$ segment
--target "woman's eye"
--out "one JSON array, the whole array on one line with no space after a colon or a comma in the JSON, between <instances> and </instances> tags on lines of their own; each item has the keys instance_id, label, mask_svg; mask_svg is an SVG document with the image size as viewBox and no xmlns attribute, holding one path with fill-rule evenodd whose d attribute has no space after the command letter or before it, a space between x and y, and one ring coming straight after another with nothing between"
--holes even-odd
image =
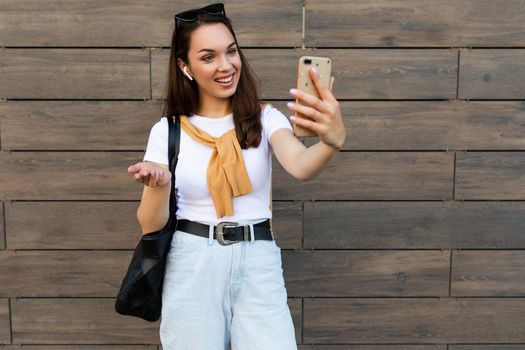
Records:
<instances>
[{"instance_id":1,"label":"woman's eye","mask_svg":"<svg viewBox=\"0 0 525 350\"><path fill-rule=\"evenodd\" d=\"M214 57L212 56L207 56L202 58L204 59L202 60L209 61L207 60ZM229 53L234 54L238 51L235 49L233 49L229 51Z\"/></svg>"}]
</instances>

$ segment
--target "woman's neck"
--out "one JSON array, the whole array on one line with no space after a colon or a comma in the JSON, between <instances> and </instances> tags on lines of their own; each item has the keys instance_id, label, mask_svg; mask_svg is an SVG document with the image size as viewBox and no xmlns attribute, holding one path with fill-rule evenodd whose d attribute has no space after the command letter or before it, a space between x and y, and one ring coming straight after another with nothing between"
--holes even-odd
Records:
<instances>
[{"instance_id":1,"label":"woman's neck","mask_svg":"<svg viewBox=\"0 0 525 350\"><path fill-rule=\"evenodd\" d=\"M202 101L199 106L197 114L198 115L209 117L216 117L220 118L233 113L231 100L226 100L223 99L219 100L210 100Z\"/></svg>"}]
</instances>

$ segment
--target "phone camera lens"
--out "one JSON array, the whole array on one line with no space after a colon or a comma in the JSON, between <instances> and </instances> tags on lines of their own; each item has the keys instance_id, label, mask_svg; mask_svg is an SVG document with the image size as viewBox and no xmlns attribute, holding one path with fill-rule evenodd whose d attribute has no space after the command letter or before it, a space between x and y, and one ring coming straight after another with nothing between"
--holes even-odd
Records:
<instances>
[{"instance_id":1,"label":"phone camera lens","mask_svg":"<svg viewBox=\"0 0 525 350\"><path fill-rule=\"evenodd\" d=\"M311 62L311 59L305 59L304 63L307 64L311 64L312 60Z\"/></svg>"}]
</instances>

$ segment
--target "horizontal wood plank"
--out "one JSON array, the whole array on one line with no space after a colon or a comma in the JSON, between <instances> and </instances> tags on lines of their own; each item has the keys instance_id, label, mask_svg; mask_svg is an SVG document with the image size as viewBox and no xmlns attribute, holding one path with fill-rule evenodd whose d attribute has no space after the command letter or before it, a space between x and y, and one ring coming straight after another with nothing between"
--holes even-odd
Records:
<instances>
[{"instance_id":1,"label":"horizontal wood plank","mask_svg":"<svg viewBox=\"0 0 525 350\"><path fill-rule=\"evenodd\" d=\"M486 343L525 343L525 334L523 330L523 320L525 316L525 299L521 298L357 298L343 299L339 298L329 299L304 299L304 314L303 343L339 344L344 343L378 344L383 343L393 344L416 343L420 344L469 343L479 344Z\"/></svg>"},{"instance_id":2,"label":"horizontal wood plank","mask_svg":"<svg viewBox=\"0 0 525 350\"><path fill-rule=\"evenodd\" d=\"M188 1L155 0L146 4L139 0L129 0L110 4L104 1L80 2L62 0L49 2L29 2L21 3L15 0L4 0L0 5L0 46L66 46L83 47L87 46L106 47L118 47L169 46L174 24L173 14L196 7L195 3ZM262 3L244 3L240 0L233 0L225 4L225 12L232 22L237 38L242 45L254 46L258 45L271 46L300 46L302 39L302 1L298 0L283 2L276 0L269 0Z\"/></svg>"},{"instance_id":3,"label":"horizontal wood plank","mask_svg":"<svg viewBox=\"0 0 525 350\"><path fill-rule=\"evenodd\" d=\"M462 200L521 200L525 199L525 153L519 152L461 152L456 155L455 199Z\"/></svg>"},{"instance_id":4,"label":"horizontal wood plank","mask_svg":"<svg viewBox=\"0 0 525 350\"><path fill-rule=\"evenodd\" d=\"M0 293L0 297L115 297L119 290L121 282L125 275L133 253L129 251L16 251L6 250L0 252L0 283L3 287Z\"/></svg>"},{"instance_id":5,"label":"horizontal wood plank","mask_svg":"<svg viewBox=\"0 0 525 350\"><path fill-rule=\"evenodd\" d=\"M449 199L452 194L453 154L421 152L407 153L352 153L340 152L332 161L320 176L309 182L302 182L290 176L274 158L273 165L273 200L342 199ZM6 166L0 167L0 178L5 179L0 184L0 198L14 200L139 200L143 185L135 182L127 172L128 166L142 159L143 154L125 152L0 152L0 162Z\"/></svg>"},{"instance_id":6,"label":"horizontal wood plank","mask_svg":"<svg viewBox=\"0 0 525 350\"><path fill-rule=\"evenodd\" d=\"M452 257L451 280L451 296L472 296L511 297L525 296L525 250L496 251L492 250L472 251L452 251Z\"/></svg>"},{"instance_id":7,"label":"horizontal wood plank","mask_svg":"<svg viewBox=\"0 0 525 350\"><path fill-rule=\"evenodd\" d=\"M0 49L0 98L19 99L150 99L149 51L145 49L125 49L121 50L113 49L32 49Z\"/></svg>"},{"instance_id":8,"label":"horizontal wood plank","mask_svg":"<svg viewBox=\"0 0 525 350\"><path fill-rule=\"evenodd\" d=\"M6 202L7 249L133 249L143 235L136 215L140 202L27 202Z\"/></svg>"},{"instance_id":9,"label":"horizontal wood plank","mask_svg":"<svg viewBox=\"0 0 525 350\"><path fill-rule=\"evenodd\" d=\"M310 46L321 47L325 46L378 47L386 46L391 47L420 47L495 46L525 46L525 4L519 0L496 2L488 0L440 0L426 1L410 0L399 1L381 0L372 2L365 0L352 1L338 0L314 0L305 2L306 17L305 45Z\"/></svg>"},{"instance_id":10,"label":"horizontal wood plank","mask_svg":"<svg viewBox=\"0 0 525 350\"><path fill-rule=\"evenodd\" d=\"M261 89L263 99L279 99L290 98L289 89L296 86L298 61L301 56L308 55L331 57L333 62L332 73L336 78L333 88L333 94L338 99L448 99L456 97L458 54L457 50L407 50L381 49L373 50L309 49L299 50L271 49L247 49L243 51L250 65L256 73ZM169 57L169 50L152 50L151 57L152 95L155 100L165 98L165 87Z\"/></svg>"},{"instance_id":11,"label":"horizontal wood plank","mask_svg":"<svg viewBox=\"0 0 525 350\"><path fill-rule=\"evenodd\" d=\"M132 150L145 151L151 127L160 120L162 114L160 101L7 101L0 104L0 135L1 149L6 150L121 150L127 151Z\"/></svg>"},{"instance_id":12,"label":"horizontal wood plank","mask_svg":"<svg viewBox=\"0 0 525 350\"><path fill-rule=\"evenodd\" d=\"M525 249L525 211L525 202L502 202L498 201L474 202L444 201L446 202L304 202L304 249L317 249Z\"/></svg>"},{"instance_id":13,"label":"horizontal wood plank","mask_svg":"<svg viewBox=\"0 0 525 350\"><path fill-rule=\"evenodd\" d=\"M485 344L468 345L464 345L450 344L448 347L449 350L521 350L525 348L525 344L491 344L483 345Z\"/></svg>"},{"instance_id":14,"label":"horizontal wood plank","mask_svg":"<svg viewBox=\"0 0 525 350\"><path fill-rule=\"evenodd\" d=\"M133 252L129 251L17 251L5 250L0 252L0 284L4 286L0 293L0 297L111 297L116 296L126 272ZM285 260L292 267L288 267L293 275L299 266L294 267L296 261ZM316 260L322 260L324 256L320 255ZM294 276L289 278L302 278ZM345 286L340 286L343 291Z\"/></svg>"},{"instance_id":15,"label":"horizontal wood plank","mask_svg":"<svg viewBox=\"0 0 525 350\"><path fill-rule=\"evenodd\" d=\"M115 299L57 298L49 298L27 299L21 298L11 300L13 343L34 344L120 344L159 344L159 327L160 321L150 323L135 317L119 315L114 309Z\"/></svg>"},{"instance_id":16,"label":"horizontal wood plank","mask_svg":"<svg viewBox=\"0 0 525 350\"><path fill-rule=\"evenodd\" d=\"M407 344L399 345L382 344L380 345L299 345L297 350L447 350L447 344L439 345L411 345Z\"/></svg>"},{"instance_id":17,"label":"horizontal wood plank","mask_svg":"<svg viewBox=\"0 0 525 350\"><path fill-rule=\"evenodd\" d=\"M355 101L349 102L339 101L347 135L343 150L500 150L525 150L525 140L522 136L525 132L525 102L515 101L399 101ZM307 137L305 145L310 146L319 141L319 137ZM288 109L286 116L293 115ZM287 108L282 108L283 114Z\"/></svg>"},{"instance_id":18,"label":"horizontal wood plank","mask_svg":"<svg viewBox=\"0 0 525 350\"><path fill-rule=\"evenodd\" d=\"M128 167L137 162L142 161L143 153L135 152L0 152L0 161L3 165L0 169L0 196L3 200L12 199L37 200L41 199L46 200L139 200L142 192L143 184L137 183L127 171Z\"/></svg>"},{"instance_id":19,"label":"horizontal wood plank","mask_svg":"<svg viewBox=\"0 0 525 350\"><path fill-rule=\"evenodd\" d=\"M140 202L33 202L6 202L7 249L134 249L142 235L136 214ZM272 226L278 245L282 248L300 248L302 231L302 204L298 202L280 202L274 201Z\"/></svg>"},{"instance_id":20,"label":"horizontal wood plank","mask_svg":"<svg viewBox=\"0 0 525 350\"><path fill-rule=\"evenodd\" d=\"M459 86L458 90L459 98L480 99L525 99L525 49L510 49L506 50L502 49L466 50L462 49L460 53Z\"/></svg>"},{"instance_id":21,"label":"horizontal wood plank","mask_svg":"<svg viewBox=\"0 0 525 350\"><path fill-rule=\"evenodd\" d=\"M453 175L453 154L449 152L391 152L387 153L371 152L339 152L331 161L319 176L310 181L303 182L297 180L290 175L274 160L273 165L273 199L316 200L409 200L442 200L451 199L452 195Z\"/></svg>"},{"instance_id":22,"label":"horizontal wood plank","mask_svg":"<svg viewBox=\"0 0 525 350\"><path fill-rule=\"evenodd\" d=\"M525 150L525 102L515 101L360 101L351 102L339 101L347 134L344 150ZM0 136L1 148L6 150L145 150L150 129L162 116L162 101L7 101L0 104ZM287 117L294 113L286 107L286 101L269 100L271 104ZM317 137L301 138L309 146L319 141Z\"/></svg>"},{"instance_id":23,"label":"horizontal wood plank","mask_svg":"<svg viewBox=\"0 0 525 350\"><path fill-rule=\"evenodd\" d=\"M365 296L369 297L390 296L448 296L449 289L450 251L369 251L313 251L305 250L283 252L283 262L288 295L295 297L344 297Z\"/></svg>"},{"instance_id":24,"label":"horizontal wood plank","mask_svg":"<svg viewBox=\"0 0 525 350\"><path fill-rule=\"evenodd\" d=\"M449 271L449 252L407 251L384 252L380 251L283 251L283 262L289 295L294 297L311 296L440 296L448 295ZM132 251L12 251L8 250L0 252L0 281L3 286L0 297L111 297L116 295L131 259ZM306 276L303 271L310 271Z\"/></svg>"},{"instance_id":25,"label":"horizontal wood plank","mask_svg":"<svg viewBox=\"0 0 525 350\"><path fill-rule=\"evenodd\" d=\"M0 344L4 344L11 343L11 331L10 318L11 318L9 306L9 299L0 299Z\"/></svg>"},{"instance_id":26,"label":"horizontal wood plank","mask_svg":"<svg viewBox=\"0 0 525 350\"><path fill-rule=\"evenodd\" d=\"M18 344L16 345L3 345L2 350L155 350L159 349L157 345L28 345Z\"/></svg>"}]
</instances>

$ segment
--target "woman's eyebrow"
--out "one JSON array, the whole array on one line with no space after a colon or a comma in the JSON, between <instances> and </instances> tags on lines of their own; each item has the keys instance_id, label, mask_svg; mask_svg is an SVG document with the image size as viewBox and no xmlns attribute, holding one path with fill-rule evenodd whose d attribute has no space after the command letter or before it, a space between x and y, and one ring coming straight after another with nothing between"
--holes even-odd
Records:
<instances>
[{"instance_id":1,"label":"woman's eyebrow","mask_svg":"<svg viewBox=\"0 0 525 350\"><path fill-rule=\"evenodd\" d=\"M199 53L203 51L214 52L215 52L215 50L206 48L204 48L200 50L196 53ZM236 42L233 42L227 46L227 49L236 44L234 43Z\"/></svg>"}]
</instances>

